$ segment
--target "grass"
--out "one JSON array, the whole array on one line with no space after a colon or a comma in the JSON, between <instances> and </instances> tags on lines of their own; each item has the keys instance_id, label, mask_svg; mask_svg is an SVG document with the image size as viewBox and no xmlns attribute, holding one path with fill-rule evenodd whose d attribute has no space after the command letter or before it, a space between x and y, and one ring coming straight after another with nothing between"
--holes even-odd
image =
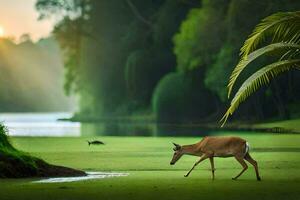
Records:
<instances>
[{"instance_id":1,"label":"grass","mask_svg":"<svg viewBox=\"0 0 300 200\"><path fill-rule=\"evenodd\" d=\"M124 177L68 183L47 183L39 184L30 182L34 179L1 179L0 184L1 200L8 199L74 199L144 199L246 199L300 199L300 135L270 134L245 134L241 136L250 143L252 151L251 155L258 161L262 179L261 183L255 180L254 170L251 165L238 182L230 179L241 171L241 166L232 158L219 158L215 159L216 173L216 180L212 182L209 161L203 161L188 178L182 177L198 158L190 156L185 156L174 166L169 165L172 155L172 141L181 144L190 144L196 142L201 138L183 137L174 138L168 137L159 138L147 137L94 137L108 144L101 146L88 146L85 138L12 138L13 145L17 148L30 153L43 159L50 163L92 171L125 171L130 173L129 177ZM224 131L224 135L232 134Z\"/></svg>"},{"instance_id":2,"label":"grass","mask_svg":"<svg viewBox=\"0 0 300 200\"><path fill-rule=\"evenodd\" d=\"M13 178L38 177L61 176L74 176L85 175L86 173L82 171L64 167L60 166L55 166L51 165L40 159L29 154L14 148L9 139L11 139L7 135L7 131L5 127L0 123L0 178Z\"/></svg>"},{"instance_id":3,"label":"grass","mask_svg":"<svg viewBox=\"0 0 300 200\"><path fill-rule=\"evenodd\" d=\"M268 128L279 127L290 130L300 132L300 118L296 119L286 120L281 121L277 121L273 122L265 123L256 124L255 127L258 128Z\"/></svg>"},{"instance_id":4,"label":"grass","mask_svg":"<svg viewBox=\"0 0 300 200\"><path fill-rule=\"evenodd\" d=\"M30 175L37 170L36 161L37 160L26 153L19 151L12 146L7 135L7 131L5 126L3 126L0 122L0 176L1 178L6 177L10 175L19 176L24 176L26 172ZM15 169L10 166L15 166Z\"/></svg>"}]
</instances>

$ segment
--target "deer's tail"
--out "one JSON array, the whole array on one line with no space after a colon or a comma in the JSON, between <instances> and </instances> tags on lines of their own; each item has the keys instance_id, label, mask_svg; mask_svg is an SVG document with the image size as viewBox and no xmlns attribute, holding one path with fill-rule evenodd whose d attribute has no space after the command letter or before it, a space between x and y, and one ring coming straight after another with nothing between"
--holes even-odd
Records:
<instances>
[{"instance_id":1,"label":"deer's tail","mask_svg":"<svg viewBox=\"0 0 300 200\"><path fill-rule=\"evenodd\" d=\"M244 157L249 153L250 147L248 142L245 143L245 148Z\"/></svg>"}]
</instances>

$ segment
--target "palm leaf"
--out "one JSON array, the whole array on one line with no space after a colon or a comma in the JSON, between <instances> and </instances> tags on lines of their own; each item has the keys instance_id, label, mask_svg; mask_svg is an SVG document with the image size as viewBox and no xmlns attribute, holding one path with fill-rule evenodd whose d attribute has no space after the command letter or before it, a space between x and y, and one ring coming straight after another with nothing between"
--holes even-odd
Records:
<instances>
[{"instance_id":1,"label":"palm leaf","mask_svg":"<svg viewBox=\"0 0 300 200\"><path fill-rule=\"evenodd\" d=\"M257 45L264 41L267 36L273 36L273 41L289 41L295 34L299 34L300 26L300 11L294 12L282 12L276 13L263 19L256 27L252 33L245 42L241 49L240 56L245 57L255 49Z\"/></svg>"},{"instance_id":2,"label":"palm leaf","mask_svg":"<svg viewBox=\"0 0 300 200\"><path fill-rule=\"evenodd\" d=\"M300 59L294 59L292 60L285 60L276 62L266 66L262 68L250 76L242 85L232 100L230 106L223 117L222 116L221 123L223 120L222 127L223 127L229 116L233 114L233 113L243 101L247 98L259 88L263 85L265 85L269 83L271 79L278 75L279 74L289 70L293 68L295 68L299 69L300 63Z\"/></svg>"},{"instance_id":3,"label":"palm leaf","mask_svg":"<svg viewBox=\"0 0 300 200\"><path fill-rule=\"evenodd\" d=\"M234 69L230 77L228 85L228 98L230 97L233 87L237 79L241 72L245 69L247 65L259 57L265 54L282 50L289 50L285 53L289 54L293 51L300 49L300 45L299 44L291 43L280 42L278 43L274 43L254 51L248 55L248 56L241 59Z\"/></svg>"}]
</instances>

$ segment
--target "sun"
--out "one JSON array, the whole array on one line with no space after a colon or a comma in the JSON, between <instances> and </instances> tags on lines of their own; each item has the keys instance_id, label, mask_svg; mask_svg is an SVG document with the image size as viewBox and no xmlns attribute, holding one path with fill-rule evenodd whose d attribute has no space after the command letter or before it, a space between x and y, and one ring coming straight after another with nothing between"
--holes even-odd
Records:
<instances>
[{"instance_id":1,"label":"sun","mask_svg":"<svg viewBox=\"0 0 300 200\"><path fill-rule=\"evenodd\" d=\"M3 37L4 35L4 30L2 26L0 24L0 37Z\"/></svg>"}]
</instances>

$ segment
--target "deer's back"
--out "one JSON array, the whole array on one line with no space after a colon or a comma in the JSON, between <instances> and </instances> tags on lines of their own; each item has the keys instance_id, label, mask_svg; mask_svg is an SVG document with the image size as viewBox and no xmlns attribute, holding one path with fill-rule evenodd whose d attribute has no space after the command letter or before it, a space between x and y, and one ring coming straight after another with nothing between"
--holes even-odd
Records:
<instances>
[{"instance_id":1,"label":"deer's back","mask_svg":"<svg viewBox=\"0 0 300 200\"><path fill-rule=\"evenodd\" d=\"M199 144L200 147L202 152L205 153L205 152L210 153L217 157L228 157L233 156L239 154L243 154L245 151L245 146L246 142L244 139L237 137L205 137Z\"/></svg>"}]
</instances>

